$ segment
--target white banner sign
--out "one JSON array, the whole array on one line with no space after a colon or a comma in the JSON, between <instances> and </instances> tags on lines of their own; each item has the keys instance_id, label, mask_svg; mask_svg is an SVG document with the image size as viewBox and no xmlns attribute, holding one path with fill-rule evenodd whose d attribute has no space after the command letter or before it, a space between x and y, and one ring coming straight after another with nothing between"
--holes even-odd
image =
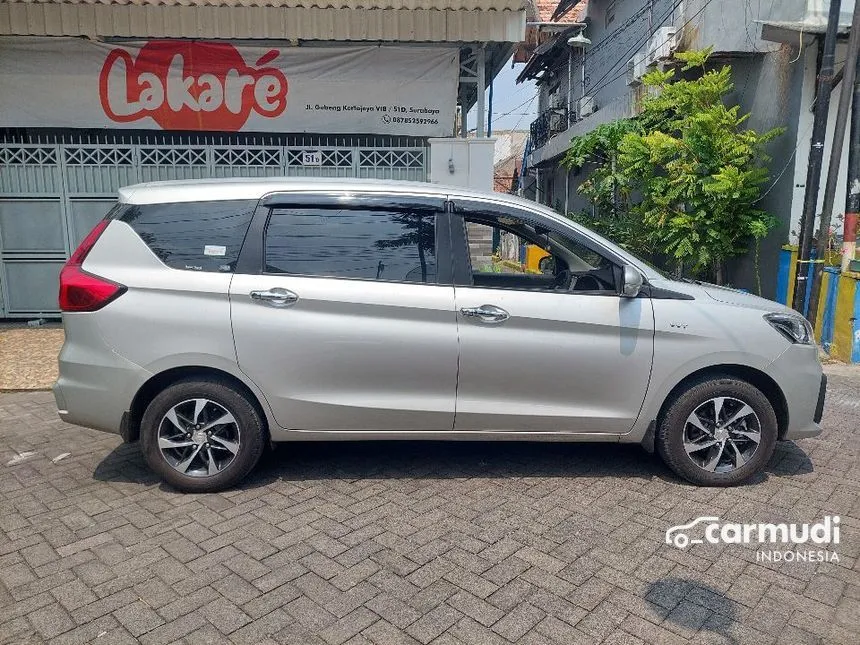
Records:
<instances>
[{"instance_id":1,"label":"white banner sign","mask_svg":"<svg viewBox=\"0 0 860 645\"><path fill-rule=\"evenodd\" d=\"M453 128L459 67L457 49L361 46L353 47L238 47L225 42L177 41L161 40L119 45L64 38L0 38L0 127L138 128L170 130L405 134L417 136L448 136Z\"/></svg>"}]
</instances>

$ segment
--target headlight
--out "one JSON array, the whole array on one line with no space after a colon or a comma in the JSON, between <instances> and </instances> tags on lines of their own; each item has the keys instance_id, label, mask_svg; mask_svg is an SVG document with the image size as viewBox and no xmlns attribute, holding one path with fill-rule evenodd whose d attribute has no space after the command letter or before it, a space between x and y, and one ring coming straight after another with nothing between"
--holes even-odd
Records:
<instances>
[{"instance_id":1,"label":"headlight","mask_svg":"<svg viewBox=\"0 0 860 645\"><path fill-rule=\"evenodd\" d=\"M764 316L765 320L775 329L787 338L790 342L809 345L815 343L814 335L814 331L810 323L803 317L797 314L781 313L769 313Z\"/></svg>"}]
</instances>

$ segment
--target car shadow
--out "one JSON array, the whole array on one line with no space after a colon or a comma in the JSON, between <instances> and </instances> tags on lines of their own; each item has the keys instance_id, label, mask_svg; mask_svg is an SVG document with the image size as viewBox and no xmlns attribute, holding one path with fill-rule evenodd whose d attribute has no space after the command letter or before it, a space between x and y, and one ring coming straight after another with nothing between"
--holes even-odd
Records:
<instances>
[{"instance_id":1,"label":"car shadow","mask_svg":"<svg viewBox=\"0 0 860 645\"><path fill-rule=\"evenodd\" d=\"M436 441L380 441L376 442L307 442L278 444L258 473L261 478L276 478L286 480L301 480L323 476L344 479L416 479L543 477L598 477L613 476L650 478L656 476L670 476L661 463L637 446L609 444L522 442Z\"/></svg>"},{"instance_id":2,"label":"car shadow","mask_svg":"<svg viewBox=\"0 0 860 645\"><path fill-rule=\"evenodd\" d=\"M657 456L648 454L636 444L537 442L417 441L401 440L397 441L372 441L298 442L280 443L266 453L250 476L238 486L243 489L264 486L278 480L297 481L320 479L424 479L546 477L630 477L648 479L656 478L676 484L693 486L674 475ZM131 482L147 485L158 483L159 479L145 465L139 444L120 444L98 464L93 474L94 479L102 481ZM771 475L782 476L812 472L812 464L805 452L793 442L780 442L773 457L764 471L745 484L752 485L765 480Z\"/></svg>"},{"instance_id":3,"label":"car shadow","mask_svg":"<svg viewBox=\"0 0 860 645\"><path fill-rule=\"evenodd\" d=\"M738 643L737 638L731 632L740 616L736 603L718 589L694 580L670 577L658 580L649 584L645 598L654 613L664 627L690 638L700 632L712 632L731 644ZM697 640L702 639L701 634Z\"/></svg>"},{"instance_id":4,"label":"car shadow","mask_svg":"<svg viewBox=\"0 0 860 645\"><path fill-rule=\"evenodd\" d=\"M136 483L146 485L156 484L160 482L160 478L146 465L138 442L133 443L121 443L98 463L93 473L93 479L100 481L126 483Z\"/></svg>"}]
</instances>

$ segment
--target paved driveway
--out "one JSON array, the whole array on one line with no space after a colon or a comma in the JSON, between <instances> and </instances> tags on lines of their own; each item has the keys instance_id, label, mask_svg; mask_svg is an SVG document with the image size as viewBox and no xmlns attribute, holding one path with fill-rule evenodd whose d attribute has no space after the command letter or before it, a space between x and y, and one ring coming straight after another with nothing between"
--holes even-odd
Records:
<instances>
[{"instance_id":1,"label":"paved driveway","mask_svg":"<svg viewBox=\"0 0 860 645\"><path fill-rule=\"evenodd\" d=\"M145 469L136 445L122 445L117 437L61 424L48 393L0 394L0 642L115 643L375 643L479 643L777 643L860 643L860 372L843 368L832 375L824 434L818 439L780 445L763 478L735 490L700 489L684 484L638 448L603 445L430 443L302 444L280 446L241 489L217 495L181 495L159 484ZM705 514L739 522L820 520L825 513L841 515L839 562L756 563L756 547L695 545L683 551L663 543L666 528Z\"/></svg>"}]
</instances>

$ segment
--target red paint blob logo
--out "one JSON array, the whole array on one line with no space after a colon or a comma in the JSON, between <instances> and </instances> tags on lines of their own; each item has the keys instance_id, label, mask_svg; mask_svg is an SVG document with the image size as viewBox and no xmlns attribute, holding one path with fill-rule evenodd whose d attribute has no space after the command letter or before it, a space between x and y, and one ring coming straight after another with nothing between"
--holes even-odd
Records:
<instances>
[{"instance_id":1,"label":"red paint blob logo","mask_svg":"<svg viewBox=\"0 0 860 645\"><path fill-rule=\"evenodd\" d=\"M279 56L279 50L271 50L257 60L254 67L248 66L238 50L231 44L164 41L150 41L140 49L136 58L124 49L114 49L108 54L101 71L99 81L100 100L105 113L113 122L126 123L150 117L164 130L207 130L240 131L253 111L266 118L277 118L286 110L288 85L285 75L276 67L265 67Z\"/></svg>"}]
</instances>

